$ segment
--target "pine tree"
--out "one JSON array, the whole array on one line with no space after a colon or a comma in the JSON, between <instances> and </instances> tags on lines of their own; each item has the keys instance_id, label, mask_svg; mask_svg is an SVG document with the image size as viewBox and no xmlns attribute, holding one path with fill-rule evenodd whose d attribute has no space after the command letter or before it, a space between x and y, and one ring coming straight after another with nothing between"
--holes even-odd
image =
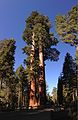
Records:
<instances>
[{"instance_id":1,"label":"pine tree","mask_svg":"<svg viewBox=\"0 0 78 120\"><path fill-rule=\"evenodd\" d=\"M16 74L18 82L16 86L16 91L18 98L18 108L20 108L20 110L23 106L27 108L26 109L28 108L28 102L29 96L28 87L27 74L23 66L21 65L17 68L16 73Z\"/></svg>"},{"instance_id":2,"label":"pine tree","mask_svg":"<svg viewBox=\"0 0 78 120\"><path fill-rule=\"evenodd\" d=\"M14 86L15 88L14 83L15 82L14 75L14 64L15 60L14 55L16 46L15 45L15 40L13 39L8 39L10 40L4 39L6 40L1 40L0 43L0 93L1 91L1 90L5 92L3 93L6 93L4 97L5 101L5 104L7 100L12 106L12 100L13 94L12 94L14 91Z\"/></svg>"},{"instance_id":3,"label":"pine tree","mask_svg":"<svg viewBox=\"0 0 78 120\"><path fill-rule=\"evenodd\" d=\"M58 34L59 35L61 40L64 42L69 44L73 46L76 46L76 51L78 51L78 4L72 8L66 15L60 15L56 16L56 30ZM78 59L77 61L78 56L78 52L76 52L76 59L78 64Z\"/></svg>"},{"instance_id":4,"label":"pine tree","mask_svg":"<svg viewBox=\"0 0 78 120\"><path fill-rule=\"evenodd\" d=\"M68 52L65 57L65 59L63 65L62 73L58 79L58 86L57 93L58 103L64 105L68 107L68 105L69 107L71 102L76 100L77 94L77 84L76 69L76 64L72 57Z\"/></svg>"},{"instance_id":5,"label":"pine tree","mask_svg":"<svg viewBox=\"0 0 78 120\"><path fill-rule=\"evenodd\" d=\"M69 101L71 101L75 99L74 97L73 99L75 90L77 93L77 85L76 72L75 73L76 69L76 66L73 60L72 55L71 57L69 53L67 53L65 57L65 60L63 66L63 82L64 88L66 92L67 95L65 97L69 98L65 101L71 102Z\"/></svg>"}]
</instances>

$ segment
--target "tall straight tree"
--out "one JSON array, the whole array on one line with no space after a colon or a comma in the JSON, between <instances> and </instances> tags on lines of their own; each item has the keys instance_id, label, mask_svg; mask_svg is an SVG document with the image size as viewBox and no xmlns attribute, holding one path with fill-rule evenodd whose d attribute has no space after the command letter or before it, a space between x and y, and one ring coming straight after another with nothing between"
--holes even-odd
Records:
<instances>
[{"instance_id":1,"label":"tall straight tree","mask_svg":"<svg viewBox=\"0 0 78 120\"><path fill-rule=\"evenodd\" d=\"M74 97L77 92L77 82L76 75L75 70L76 72L76 66L73 60L72 55L71 57L69 53L67 53L65 57L65 60L63 66L63 84L64 84L66 89L68 90L66 91L68 96L65 96L68 98L69 96L71 100L75 100L75 98ZM69 100L69 102L70 102L70 101Z\"/></svg>"},{"instance_id":2,"label":"tall straight tree","mask_svg":"<svg viewBox=\"0 0 78 120\"><path fill-rule=\"evenodd\" d=\"M58 79L58 88L57 93L58 99L58 103L64 105L62 104L67 105L71 105L68 103L72 103L71 102L76 100L77 94L77 85L76 70L76 66L75 62L72 57L68 52L65 57L65 60L64 61L62 73Z\"/></svg>"},{"instance_id":3,"label":"tall straight tree","mask_svg":"<svg viewBox=\"0 0 78 120\"><path fill-rule=\"evenodd\" d=\"M12 94L14 91L14 87L13 89L14 85L14 64L15 60L14 55L16 46L15 45L15 40L13 39L8 39L10 40L6 39L5 40L1 40L0 43L0 83L1 81L0 88L0 92L2 88L3 91L7 92L6 93L5 99L6 98L8 102L12 103L12 95L14 94ZM9 98L10 96L10 100ZM3 89L4 87L4 90Z\"/></svg>"},{"instance_id":4,"label":"tall straight tree","mask_svg":"<svg viewBox=\"0 0 78 120\"><path fill-rule=\"evenodd\" d=\"M37 94L39 97L39 103L42 107L45 104L46 100L46 93L45 78L45 74L44 61L48 59L53 60L58 60L58 57L59 53L57 49L53 48L52 49L52 45L56 45L58 42L56 38L54 37L53 33L50 33L51 24L48 17L40 14L36 11L35 11L27 18L26 23L26 27L23 34L23 39L24 39L26 43L26 47L23 49L24 51L28 56L27 60L26 61L26 65L29 66L30 70L29 74L31 74L32 72L32 75L31 76L29 75L31 77L32 76L34 77L30 78L30 80L35 82L34 83L35 87L37 82L39 87L39 89L38 87L39 95ZM35 92L36 91L34 86L33 91L32 89L35 98L37 97ZM35 101L33 101L34 99L32 98L33 103ZM33 37L34 35L34 39ZM33 47L33 51L32 49ZM31 66L33 67L30 67ZM38 77L35 77L36 76ZM32 96L33 98L33 95Z\"/></svg>"},{"instance_id":5,"label":"tall straight tree","mask_svg":"<svg viewBox=\"0 0 78 120\"><path fill-rule=\"evenodd\" d=\"M27 110L28 106L28 96L29 98L28 91L28 86L27 75L25 70L23 66L21 65L17 68L16 73L16 74L18 81L17 85L17 89L16 92L17 90L18 102L18 108L20 108L20 109L24 106L25 106Z\"/></svg>"}]
</instances>

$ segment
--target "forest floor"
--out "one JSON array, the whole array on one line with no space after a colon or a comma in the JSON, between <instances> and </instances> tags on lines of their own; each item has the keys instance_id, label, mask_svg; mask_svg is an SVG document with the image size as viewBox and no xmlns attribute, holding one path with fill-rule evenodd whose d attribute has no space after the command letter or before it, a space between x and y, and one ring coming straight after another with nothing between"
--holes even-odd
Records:
<instances>
[{"instance_id":1,"label":"forest floor","mask_svg":"<svg viewBox=\"0 0 78 120\"><path fill-rule=\"evenodd\" d=\"M0 112L0 120L69 120L68 116L68 112L63 110L64 111L53 111L50 109L46 109L42 110L39 110L30 112L29 110L29 112L23 111L9 112Z\"/></svg>"}]
</instances>

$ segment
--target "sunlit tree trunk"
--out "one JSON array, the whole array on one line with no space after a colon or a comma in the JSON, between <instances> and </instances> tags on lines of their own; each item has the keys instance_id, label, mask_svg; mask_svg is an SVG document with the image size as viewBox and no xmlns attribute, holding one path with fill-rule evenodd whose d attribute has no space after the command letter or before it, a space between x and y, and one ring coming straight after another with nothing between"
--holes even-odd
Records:
<instances>
[{"instance_id":1,"label":"sunlit tree trunk","mask_svg":"<svg viewBox=\"0 0 78 120\"><path fill-rule=\"evenodd\" d=\"M46 99L46 89L45 80L45 76L44 63L43 52L42 45L39 45L39 91L40 105L41 107L45 105Z\"/></svg>"},{"instance_id":2,"label":"sunlit tree trunk","mask_svg":"<svg viewBox=\"0 0 78 120\"><path fill-rule=\"evenodd\" d=\"M36 105L37 107L37 102L35 94L35 86L36 82L35 84L36 81L35 80L33 68L34 61L35 59L34 60L35 50L35 43L34 38L34 34L33 32L32 39L32 44L31 48L32 46L31 51L31 56L30 54L31 58L30 63L31 64L30 71L31 72L30 77L30 89L29 102L29 107L34 108Z\"/></svg>"},{"instance_id":3,"label":"sunlit tree trunk","mask_svg":"<svg viewBox=\"0 0 78 120\"><path fill-rule=\"evenodd\" d=\"M25 97L22 93L22 105L24 108L25 104Z\"/></svg>"}]
</instances>

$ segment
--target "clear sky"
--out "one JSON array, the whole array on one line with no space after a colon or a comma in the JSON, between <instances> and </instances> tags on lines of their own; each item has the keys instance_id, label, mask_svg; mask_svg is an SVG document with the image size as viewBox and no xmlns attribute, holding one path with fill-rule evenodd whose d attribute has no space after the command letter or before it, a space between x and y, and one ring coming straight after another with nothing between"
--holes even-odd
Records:
<instances>
[{"instance_id":1,"label":"clear sky","mask_svg":"<svg viewBox=\"0 0 78 120\"><path fill-rule=\"evenodd\" d=\"M14 38L16 41L16 47L17 45L15 56L15 64L14 68L17 69L18 66L23 63L24 58L26 58L26 55L24 55L22 49L25 45L25 43L22 39L22 35L25 27L25 21L28 16L30 16L31 12L36 10L42 14L47 15L52 23L53 28L50 30L56 35L55 29L55 25L54 20L55 22L55 16L58 15L62 15L67 13L72 7L73 6L77 4L77 0L0 0L0 40L3 40L5 38L9 39L10 38ZM58 62L54 62L46 61L46 66L45 70L46 76L46 80L49 87L49 92L51 92L53 87L55 86L56 88L57 84L57 81L60 74L62 70L62 66L64 61L64 58L67 52L69 52L74 58L75 56L75 47L71 47L70 45L65 44L61 42L58 43L57 48L60 52L60 54Z\"/></svg>"}]
</instances>

